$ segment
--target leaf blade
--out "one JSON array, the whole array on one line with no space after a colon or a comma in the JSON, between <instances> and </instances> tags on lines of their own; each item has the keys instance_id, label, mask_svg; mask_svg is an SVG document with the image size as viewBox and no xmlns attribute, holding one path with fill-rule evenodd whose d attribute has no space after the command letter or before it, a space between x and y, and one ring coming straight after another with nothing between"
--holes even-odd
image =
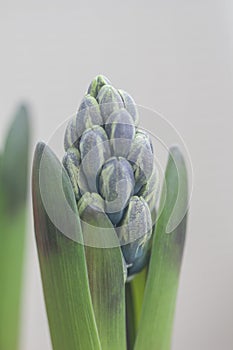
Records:
<instances>
[{"instance_id":1,"label":"leaf blade","mask_svg":"<svg viewBox=\"0 0 233 350\"><path fill-rule=\"evenodd\" d=\"M135 346L135 350L143 349L147 350L151 349L160 350L169 350L171 345L172 329L177 291L185 239L187 214L186 213L179 224L171 233L167 234L167 228L174 206L177 205L182 210L187 209L187 173L184 160L178 148L173 147L170 151L170 155L167 166L165 175L166 183L164 183L162 196L165 195L167 183L167 194L164 207L157 223L156 232L152 245L152 251L149 268L144 297L142 314ZM177 215L181 215L179 209ZM177 197L180 202L176 203ZM178 198L178 193L182 194Z\"/></svg>"},{"instance_id":2,"label":"leaf blade","mask_svg":"<svg viewBox=\"0 0 233 350\"><path fill-rule=\"evenodd\" d=\"M59 350L94 349L101 350L91 299L88 283L87 270L85 261L84 248L79 239L79 243L67 237L53 224L45 210L39 187L39 170L42 153L47 151L48 162L49 166L48 171L48 176L47 191L51 191L49 194L53 199L51 188L56 189L57 174L61 169L61 165L52 152L43 144L39 144L35 152L33 168L32 185L34 216L36 238L45 298L51 336L54 350ZM76 204L72 188L67 174L63 171L63 184L65 184L66 194L73 210L77 212ZM74 229L77 235L81 236L81 229L78 216L77 214ZM66 222L65 214L61 212L61 206L59 206L61 218ZM52 210L56 213L56 201Z\"/></svg>"},{"instance_id":3,"label":"leaf blade","mask_svg":"<svg viewBox=\"0 0 233 350\"><path fill-rule=\"evenodd\" d=\"M18 110L9 130L5 143L5 147L2 158L2 180L4 184L4 188L6 205L8 205L8 210L15 211L22 205L25 205L26 199L28 179L28 165L29 143L29 131L30 127L29 122L29 114L26 106L22 105Z\"/></svg>"},{"instance_id":4,"label":"leaf blade","mask_svg":"<svg viewBox=\"0 0 233 350\"><path fill-rule=\"evenodd\" d=\"M17 349L20 324L19 320L21 299L23 270L26 232L26 207L27 185L29 142L30 135L29 116L26 106L21 106L17 111L9 130L7 136L3 153L0 156L0 287L0 348L6 350L13 350Z\"/></svg>"},{"instance_id":5,"label":"leaf blade","mask_svg":"<svg viewBox=\"0 0 233 350\"><path fill-rule=\"evenodd\" d=\"M105 248L85 246L86 257L90 287L95 315L102 348L102 350L113 350L126 349L125 307L125 294L124 275L121 250L119 246L108 248L105 240L103 244ZM89 225L108 228L108 236L109 242L113 242L117 240L116 234L111 223L105 214L96 211L90 212L88 208L87 212ZM85 240L85 230L88 229L88 225L83 225L83 235ZM85 220L85 211L81 215L81 219Z\"/></svg>"}]
</instances>

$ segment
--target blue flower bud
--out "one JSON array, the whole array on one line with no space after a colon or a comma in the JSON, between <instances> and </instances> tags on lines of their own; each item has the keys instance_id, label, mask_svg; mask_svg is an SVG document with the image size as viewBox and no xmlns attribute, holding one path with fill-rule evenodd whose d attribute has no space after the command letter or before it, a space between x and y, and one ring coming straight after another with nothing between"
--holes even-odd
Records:
<instances>
[{"instance_id":1,"label":"blue flower bud","mask_svg":"<svg viewBox=\"0 0 233 350\"><path fill-rule=\"evenodd\" d=\"M152 173L147 182L143 185L138 193L138 195L144 198L147 203L149 207L151 212L155 207L158 198L159 184L159 175L157 170L156 169L155 165L153 165L153 168Z\"/></svg>"},{"instance_id":2,"label":"blue flower bud","mask_svg":"<svg viewBox=\"0 0 233 350\"><path fill-rule=\"evenodd\" d=\"M126 159L119 157L113 157L106 161L100 174L99 183L99 191L102 196L105 200L105 210L113 224L115 225L121 220L125 207L126 207L130 197L133 193L134 183L134 178L132 168Z\"/></svg>"},{"instance_id":3,"label":"blue flower bud","mask_svg":"<svg viewBox=\"0 0 233 350\"><path fill-rule=\"evenodd\" d=\"M103 248L115 247L119 245L119 241L115 230L110 220L105 211L104 202L103 198L99 194L86 192L78 202L78 209L81 221L83 238L84 244L90 246L96 247ZM125 281L127 276L127 267L125 271L125 262L122 256L123 264Z\"/></svg>"},{"instance_id":4,"label":"blue flower bud","mask_svg":"<svg viewBox=\"0 0 233 350\"><path fill-rule=\"evenodd\" d=\"M152 233L152 227L151 214L148 206L145 200L140 197L134 196L130 198L128 207L121 222L119 227L117 229L117 233L121 244L121 248L128 267L129 276L140 271L145 265L147 261L149 252L150 244L150 240Z\"/></svg>"},{"instance_id":5,"label":"blue flower bud","mask_svg":"<svg viewBox=\"0 0 233 350\"><path fill-rule=\"evenodd\" d=\"M124 105L121 97L117 90L112 86L110 85L104 85L100 90L97 97L97 100L99 104L101 113L104 123L105 123L107 119L110 115L111 113L120 109L124 107Z\"/></svg>"},{"instance_id":6,"label":"blue flower bud","mask_svg":"<svg viewBox=\"0 0 233 350\"><path fill-rule=\"evenodd\" d=\"M134 193L137 194L140 189L148 180L152 173L153 167L153 151L151 145L150 139L143 131L139 130L136 134L131 146L131 149L127 158L131 164L134 171L135 181L135 189Z\"/></svg>"},{"instance_id":7,"label":"blue flower bud","mask_svg":"<svg viewBox=\"0 0 233 350\"><path fill-rule=\"evenodd\" d=\"M116 156L128 157L127 156L130 150L131 145L135 135L135 129L134 122L130 114L125 109L121 109L116 111L111 114L107 120L105 125L105 129L109 137L112 150L112 153Z\"/></svg>"},{"instance_id":8,"label":"blue flower bud","mask_svg":"<svg viewBox=\"0 0 233 350\"><path fill-rule=\"evenodd\" d=\"M88 89L88 94L89 94L95 98L96 98L98 94L100 89L105 85L111 85L111 83L106 77L102 75L98 75L91 83Z\"/></svg>"},{"instance_id":9,"label":"blue flower bud","mask_svg":"<svg viewBox=\"0 0 233 350\"><path fill-rule=\"evenodd\" d=\"M84 132L81 138L79 146L80 148L81 160L82 158L81 170L86 179L86 183L88 184L88 190L91 192L97 192L97 176L103 164L110 156L110 150L109 143L107 135L105 131L102 127L98 126L94 126Z\"/></svg>"},{"instance_id":10,"label":"blue flower bud","mask_svg":"<svg viewBox=\"0 0 233 350\"><path fill-rule=\"evenodd\" d=\"M158 191L158 174L155 169L152 143L147 133L138 128L139 120L138 110L132 97L125 91L115 89L105 77L100 75L92 81L78 111L76 119L70 122L65 135L65 147L67 153L63 161L71 180L78 202L78 208L82 224L84 243L98 245L99 243L107 246L120 243L123 259L129 279L147 264L151 247L152 226L154 227L156 215L156 203ZM80 155L76 159L72 153L80 151ZM73 144L76 151L69 151ZM111 231L105 231L101 228L110 228Z\"/></svg>"},{"instance_id":11,"label":"blue flower bud","mask_svg":"<svg viewBox=\"0 0 233 350\"><path fill-rule=\"evenodd\" d=\"M77 119L73 118L71 120L70 119L66 128L64 139L64 146L66 152L68 149L69 148L77 145L78 135L76 131L76 120Z\"/></svg>"},{"instance_id":12,"label":"blue flower bud","mask_svg":"<svg viewBox=\"0 0 233 350\"><path fill-rule=\"evenodd\" d=\"M135 126L137 126L139 122L139 115L137 107L133 99L126 91L119 89L118 91L121 96L122 99L124 104L125 109L128 111L133 119Z\"/></svg>"},{"instance_id":13,"label":"blue flower bud","mask_svg":"<svg viewBox=\"0 0 233 350\"><path fill-rule=\"evenodd\" d=\"M77 201L80 197L80 192L78 184L78 175L80 163L80 154L78 150L74 147L70 148L69 148L63 158L63 165L65 168L69 176L74 192Z\"/></svg>"},{"instance_id":14,"label":"blue flower bud","mask_svg":"<svg viewBox=\"0 0 233 350\"><path fill-rule=\"evenodd\" d=\"M86 95L83 99L77 113L76 120L76 131L79 138L85 130L95 125L103 125L103 120L101 116L99 106L95 98L90 95Z\"/></svg>"},{"instance_id":15,"label":"blue flower bud","mask_svg":"<svg viewBox=\"0 0 233 350\"><path fill-rule=\"evenodd\" d=\"M84 212L88 208L95 211L100 212L104 212L104 201L102 197L97 193L94 193L86 192L81 198L78 203L78 209L80 217L82 217Z\"/></svg>"},{"instance_id":16,"label":"blue flower bud","mask_svg":"<svg viewBox=\"0 0 233 350\"><path fill-rule=\"evenodd\" d=\"M78 170L77 180L79 189L80 191L80 195L83 196L83 194L84 194L89 191L89 187L87 182L86 177L83 170L82 169L82 164L80 164L80 166Z\"/></svg>"}]
</instances>

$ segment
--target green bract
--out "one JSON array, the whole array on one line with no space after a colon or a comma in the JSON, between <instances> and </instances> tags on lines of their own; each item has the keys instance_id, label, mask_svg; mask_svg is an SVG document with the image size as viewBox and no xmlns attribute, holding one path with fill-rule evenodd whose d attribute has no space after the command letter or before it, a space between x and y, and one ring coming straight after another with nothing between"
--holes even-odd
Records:
<instances>
[{"instance_id":1,"label":"green bract","mask_svg":"<svg viewBox=\"0 0 233 350\"><path fill-rule=\"evenodd\" d=\"M78 203L78 208L82 208L83 198L88 193L98 194L103 202L105 212L115 228L128 269L129 276L134 273L139 271L144 267L148 257L153 221L155 221L155 200L154 189L157 182L152 145L148 134L138 127L139 115L137 108L131 96L125 91L114 88L104 76L98 76L91 83L87 94L82 101L75 119L68 123L65 135L65 146L66 154L63 163L69 175ZM75 160L74 149L80 154L80 162ZM89 204L94 206L94 202Z\"/></svg>"}]
</instances>

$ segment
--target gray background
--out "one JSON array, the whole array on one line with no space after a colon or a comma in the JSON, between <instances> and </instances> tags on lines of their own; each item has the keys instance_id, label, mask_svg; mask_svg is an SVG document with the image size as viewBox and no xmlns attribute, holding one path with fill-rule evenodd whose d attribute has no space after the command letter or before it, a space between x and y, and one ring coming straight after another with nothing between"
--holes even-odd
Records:
<instances>
[{"instance_id":1,"label":"gray background","mask_svg":"<svg viewBox=\"0 0 233 350\"><path fill-rule=\"evenodd\" d=\"M105 0L80 2L70 1L1 1L0 20L0 113L1 119L0 142L17 104L24 100L30 102L33 118L33 148L37 140L47 140L56 126L74 112L90 80L100 72L109 77L115 85L131 92L137 103L157 110L173 123L182 135L190 152L194 169L194 190L191 206L187 241L181 277L173 339L173 350L229 350L233 348L233 235L231 227L233 196L232 136L233 98L233 1L198 0L194 1L172 0L110 2ZM43 299L31 219L28 220L28 248L26 266L21 344L23 350L51 350Z\"/></svg>"}]
</instances>

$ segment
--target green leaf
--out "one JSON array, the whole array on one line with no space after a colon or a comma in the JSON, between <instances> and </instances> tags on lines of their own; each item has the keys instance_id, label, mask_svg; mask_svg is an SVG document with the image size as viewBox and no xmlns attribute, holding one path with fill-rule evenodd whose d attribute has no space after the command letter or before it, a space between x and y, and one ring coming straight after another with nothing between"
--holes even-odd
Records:
<instances>
[{"instance_id":1,"label":"green leaf","mask_svg":"<svg viewBox=\"0 0 233 350\"><path fill-rule=\"evenodd\" d=\"M186 218L188 190L187 187L187 174L184 160L178 148L174 147L170 149L170 154L165 175L165 182L163 186L162 198L165 198L165 204L157 223L156 233L153 240L152 251L144 296L142 313L137 337L135 346L135 350L152 350L169 350L171 345L172 330L178 284L184 246L186 229ZM171 221L178 223L178 227L173 227L172 231L168 233L168 227L171 227ZM182 218L182 212L185 216Z\"/></svg>"},{"instance_id":2,"label":"green leaf","mask_svg":"<svg viewBox=\"0 0 233 350\"><path fill-rule=\"evenodd\" d=\"M85 259L84 247L82 243L82 233L74 195L70 181L67 174L54 154L48 147L40 143L37 147L35 153L33 167L32 185L35 231L44 293L52 341L54 350L62 350L66 349L73 350L92 350L101 350L91 299L88 283L88 276ZM73 231L73 237L67 237L58 226L63 223L68 235L71 228ZM73 215L71 215L66 206L67 204L72 211Z\"/></svg>"},{"instance_id":3,"label":"green leaf","mask_svg":"<svg viewBox=\"0 0 233 350\"><path fill-rule=\"evenodd\" d=\"M2 172L1 176L4 184L5 201L8 208L11 212L17 210L21 205L25 205L27 189L28 179L28 164L29 142L29 121L28 112L25 106L21 106L19 109L11 126L5 143L5 147L4 152L2 158Z\"/></svg>"},{"instance_id":4,"label":"green leaf","mask_svg":"<svg viewBox=\"0 0 233 350\"><path fill-rule=\"evenodd\" d=\"M119 244L115 231L110 221L107 217L105 213L97 211L88 206L81 215L81 219L88 222L88 224L97 227L107 229L107 237L101 236L100 230L96 230L96 235L99 235L98 239L98 247L85 246L86 257L91 294L98 330L100 337L101 345L103 350L122 350L126 349L126 337L125 314L125 295L124 274L121 250L119 246L108 248L108 241L110 246ZM87 225L83 223L83 235L85 240L85 234L90 234L90 230ZM103 248L101 248L101 238L103 243Z\"/></svg>"},{"instance_id":5,"label":"green leaf","mask_svg":"<svg viewBox=\"0 0 233 350\"><path fill-rule=\"evenodd\" d=\"M29 126L28 113L26 107L21 106L17 112L9 131L7 137L4 151L0 157L0 254L0 349L9 350L14 350L18 348L18 340L20 321L19 323L23 270L23 266L25 246L26 220L26 202L27 184L28 162L29 136Z\"/></svg>"},{"instance_id":6,"label":"green leaf","mask_svg":"<svg viewBox=\"0 0 233 350\"><path fill-rule=\"evenodd\" d=\"M0 305L0 349L9 350L17 349L20 322L19 324L21 293L23 270L23 266L25 246L26 214L25 208L23 208L12 216L9 221L5 219L0 215L1 228L0 231Z\"/></svg>"}]
</instances>

